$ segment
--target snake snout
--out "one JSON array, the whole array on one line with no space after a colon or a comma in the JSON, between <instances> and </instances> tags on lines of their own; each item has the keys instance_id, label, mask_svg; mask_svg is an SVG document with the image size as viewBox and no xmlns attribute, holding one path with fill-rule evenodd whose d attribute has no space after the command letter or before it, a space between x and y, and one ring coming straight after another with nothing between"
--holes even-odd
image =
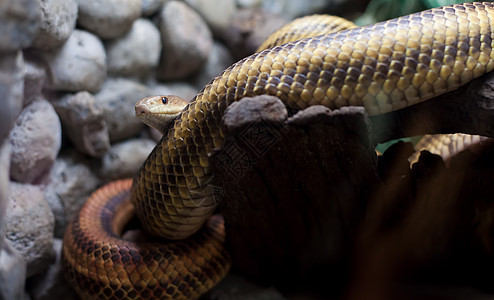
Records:
<instances>
[{"instance_id":1,"label":"snake snout","mask_svg":"<svg viewBox=\"0 0 494 300\"><path fill-rule=\"evenodd\" d=\"M146 107L148 106L141 104L139 104L135 106L135 112L136 116L140 117L138 116L144 115L150 113L149 107Z\"/></svg>"}]
</instances>

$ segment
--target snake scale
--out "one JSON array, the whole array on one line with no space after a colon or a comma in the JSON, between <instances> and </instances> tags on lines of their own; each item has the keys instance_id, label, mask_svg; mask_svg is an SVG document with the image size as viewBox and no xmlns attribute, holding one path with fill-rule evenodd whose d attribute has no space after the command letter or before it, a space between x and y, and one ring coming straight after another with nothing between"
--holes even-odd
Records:
<instances>
[{"instance_id":1,"label":"snake scale","mask_svg":"<svg viewBox=\"0 0 494 300\"><path fill-rule=\"evenodd\" d=\"M433 9L376 24L298 40L260 51L232 65L203 88L187 106L149 156L133 181L118 181L96 191L66 230L63 249L63 263L66 276L82 298L197 298L213 286L229 271L229 257L223 246L224 236L222 219L217 216L210 217L219 202L213 195L214 181L208 158L213 149L223 146L224 135L221 125L222 115L230 104L244 97L266 94L275 95L291 108L302 109L312 105L323 105L331 109L352 105L364 106L369 115L381 114L407 107L460 87L494 68L493 36L494 32L494 4L489 2L452 5ZM162 244L130 242L119 237L134 208L129 201L129 197L135 208L136 213L146 231L168 239Z\"/></svg>"},{"instance_id":2,"label":"snake scale","mask_svg":"<svg viewBox=\"0 0 494 300\"><path fill-rule=\"evenodd\" d=\"M474 152L479 152L491 144L494 139L483 136L459 133L454 134L446 134L424 135L414 147L415 152L409 159L411 166L418 161L421 153L420 152L425 150L437 155L441 156L448 167L450 159L454 156L467 149L469 149Z\"/></svg>"}]
</instances>

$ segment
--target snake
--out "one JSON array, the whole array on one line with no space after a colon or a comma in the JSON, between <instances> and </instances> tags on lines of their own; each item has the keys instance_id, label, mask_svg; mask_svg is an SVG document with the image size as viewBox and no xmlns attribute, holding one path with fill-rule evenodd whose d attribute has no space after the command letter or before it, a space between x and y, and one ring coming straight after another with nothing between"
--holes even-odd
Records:
<instances>
[{"instance_id":1,"label":"snake","mask_svg":"<svg viewBox=\"0 0 494 300\"><path fill-rule=\"evenodd\" d=\"M424 135L417 143L414 147L415 151L409 159L409 161L411 166L419 160L421 152L425 150L440 156L444 161L446 166L449 166L449 163L452 157L469 148L473 152L480 152L485 148L492 144L493 139L489 137L484 136L459 133L455 133L453 134L442 134Z\"/></svg>"},{"instance_id":2,"label":"snake","mask_svg":"<svg viewBox=\"0 0 494 300\"><path fill-rule=\"evenodd\" d=\"M162 134L164 134L174 119L178 117L188 104L186 100L176 95L155 95L142 98L135 104L135 112L137 117L145 124L157 130Z\"/></svg>"},{"instance_id":3,"label":"snake","mask_svg":"<svg viewBox=\"0 0 494 300\"><path fill-rule=\"evenodd\" d=\"M230 104L243 98L266 94L276 96L290 108L300 110L315 105L322 105L332 109L348 106L363 106L369 116L391 112L419 103L453 90L494 69L494 54L492 50L494 34L494 4L489 2L476 2L439 7L370 25L302 38L263 49L235 63L210 81L163 130L165 134L150 154L134 178L110 183L94 192L65 231L62 257L64 271L69 282L81 297L91 299L148 298L193 299L199 297L215 285L228 273L231 263L225 247L224 222L215 212L219 202L214 193L215 183L208 156L215 149L221 149L226 138L221 118ZM159 241L143 242L127 241L120 236L132 214L136 214L144 230L155 237Z\"/></svg>"}]
</instances>

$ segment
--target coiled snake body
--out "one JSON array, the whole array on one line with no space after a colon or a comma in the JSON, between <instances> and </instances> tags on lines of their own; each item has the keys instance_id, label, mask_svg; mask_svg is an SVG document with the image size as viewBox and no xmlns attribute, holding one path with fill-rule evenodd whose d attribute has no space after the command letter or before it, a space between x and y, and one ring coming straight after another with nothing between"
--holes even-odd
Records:
<instances>
[{"instance_id":1,"label":"coiled snake body","mask_svg":"<svg viewBox=\"0 0 494 300\"><path fill-rule=\"evenodd\" d=\"M213 149L223 146L221 118L228 105L244 97L264 94L275 95L291 108L300 109L319 104L332 109L350 105L364 106L371 116L403 108L455 89L494 68L493 38L494 18L494 4L489 2L462 4L433 9L372 25L294 41L258 52L234 64L214 79L191 101L147 159L130 188L130 181L117 182L96 192L91 198L99 199L86 204L80 214L67 229L64 239L64 267L69 279L83 297L118 298L151 298L155 297L196 298L220 280L228 271L228 255L222 247L221 221L216 217L208 220L208 226L197 232L216 208L217 202L213 195L213 175L209 166L208 155ZM142 245L123 241L118 237L132 207L122 200L129 196L144 227L148 232L172 240L193 237L179 242L168 242L163 245ZM127 213L118 212L114 215L116 207L124 207Z\"/></svg>"}]
</instances>

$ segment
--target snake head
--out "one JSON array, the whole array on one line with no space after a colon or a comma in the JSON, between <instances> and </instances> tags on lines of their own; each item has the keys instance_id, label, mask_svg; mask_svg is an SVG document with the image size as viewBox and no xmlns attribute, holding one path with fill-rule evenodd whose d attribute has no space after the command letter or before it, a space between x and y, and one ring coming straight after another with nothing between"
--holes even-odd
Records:
<instances>
[{"instance_id":1,"label":"snake head","mask_svg":"<svg viewBox=\"0 0 494 300\"><path fill-rule=\"evenodd\" d=\"M171 95L157 95L143 98L136 103L135 108L136 116L144 123L151 127L155 128L163 134L169 126L172 121L181 113L188 103L187 101L177 96Z\"/></svg>"}]
</instances>

